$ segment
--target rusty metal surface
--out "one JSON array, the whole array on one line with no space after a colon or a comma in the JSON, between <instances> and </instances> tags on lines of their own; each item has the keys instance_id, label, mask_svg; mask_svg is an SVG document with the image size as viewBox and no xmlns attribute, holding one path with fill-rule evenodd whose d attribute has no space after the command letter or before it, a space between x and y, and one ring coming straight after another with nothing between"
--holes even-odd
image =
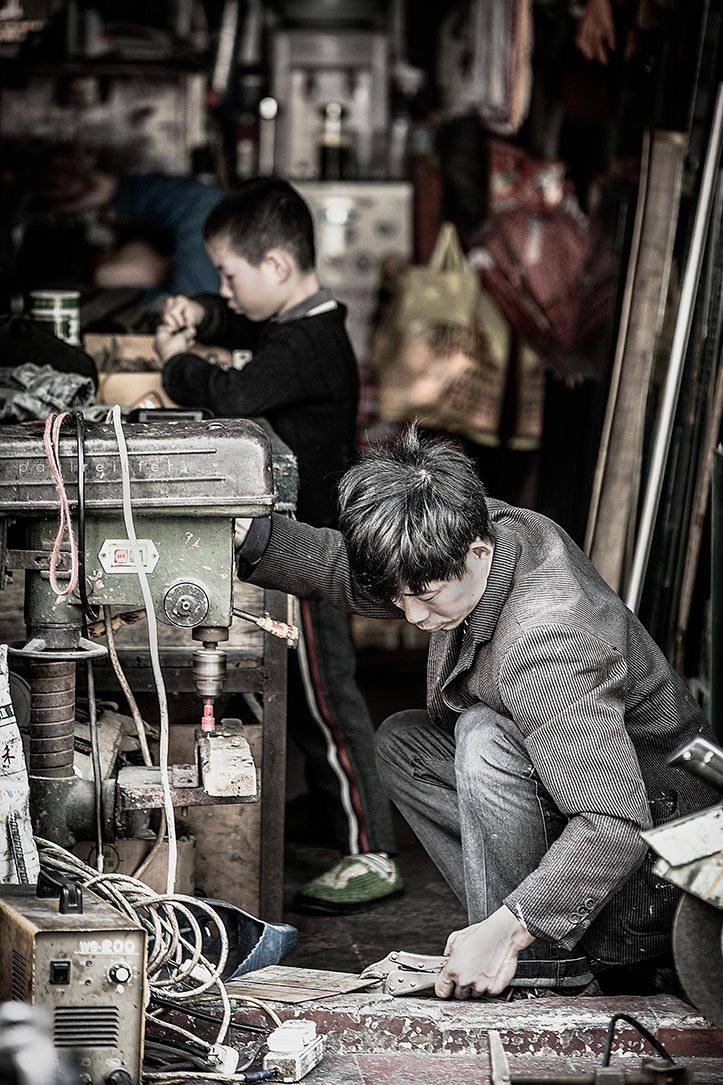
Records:
<instances>
[{"instance_id":1,"label":"rusty metal surface","mask_svg":"<svg viewBox=\"0 0 723 1085\"><path fill-rule=\"evenodd\" d=\"M33 777L67 777L72 775L74 754L75 692L75 667L74 663L58 662L42 663L36 662L31 665L31 684L30 739L28 772Z\"/></svg>"},{"instance_id":2,"label":"rusty metal surface","mask_svg":"<svg viewBox=\"0 0 723 1085\"><path fill-rule=\"evenodd\" d=\"M125 766L118 774L118 800L120 811L163 808L164 802L160 769L147 768L138 766ZM211 796L196 782L198 778L196 767L192 765L174 765L171 780L171 794L174 807L216 805L220 803L254 803L258 801L258 791L255 795L222 797Z\"/></svg>"}]
</instances>

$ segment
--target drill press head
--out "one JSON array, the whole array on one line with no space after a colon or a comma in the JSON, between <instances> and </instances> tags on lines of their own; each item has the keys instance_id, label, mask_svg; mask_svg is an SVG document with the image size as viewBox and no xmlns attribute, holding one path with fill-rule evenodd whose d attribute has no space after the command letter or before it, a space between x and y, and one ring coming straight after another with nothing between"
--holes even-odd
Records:
<instances>
[{"instance_id":1,"label":"drill press head","mask_svg":"<svg viewBox=\"0 0 723 1085\"><path fill-rule=\"evenodd\" d=\"M192 663L192 673L194 684L199 695L205 701L201 727L205 730L213 730L215 725L213 708L215 700L222 693L227 671L227 660L226 653L218 647L219 641L228 639L228 629L224 627L199 627L192 632L193 639L202 641L203 647L194 651Z\"/></svg>"}]
</instances>

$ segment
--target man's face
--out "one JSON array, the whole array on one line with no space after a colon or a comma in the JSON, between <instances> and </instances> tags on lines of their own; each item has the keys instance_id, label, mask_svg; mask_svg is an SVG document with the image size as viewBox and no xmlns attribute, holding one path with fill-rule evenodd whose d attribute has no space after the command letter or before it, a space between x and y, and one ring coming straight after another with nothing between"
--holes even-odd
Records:
<instances>
[{"instance_id":1,"label":"man's face","mask_svg":"<svg viewBox=\"0 0 723 1085\"><path fill-rule=\"evenodd\" d=\"M257 268L233 250L227 238L222 236L208 240L207 249L211 260L218 271L221 279L220 293L232 311L245 316L252 321L265 321L278 313L284 301L275 264L267 258Z\"/></svg>"},{"instance_id":2,"label":"man's face","mask_svg":"<svg viewBox=\"0 0 723 1085\"><path fill-rule=\"evenodd\" d=\"M392 601L403 611L407 621L425 631L434 632L453 629L460 625L477 606L486 588L493 554L493 544L477 539L470 545L466 560L464 573L459 580L431 581L424 592L416 595L406 591Z\"/></svg>"}]
</instances>

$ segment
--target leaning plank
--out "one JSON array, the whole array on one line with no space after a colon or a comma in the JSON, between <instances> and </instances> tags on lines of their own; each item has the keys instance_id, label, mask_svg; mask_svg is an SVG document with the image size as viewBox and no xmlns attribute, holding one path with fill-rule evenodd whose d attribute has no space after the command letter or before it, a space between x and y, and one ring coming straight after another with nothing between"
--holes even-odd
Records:
<instances>
[{"instance_id":1,"label":"leaning plank","mask_svg":"<svg viewBox=\"0 0 723 1085\"><path fill-rule=\"evenodd\" d=\"M656 342L661 326L666 300L677 220L686 143L684 134L675 132L656 132L653 137L639 252L632 293L630 314L614 404L611 409L610 434L601 482L594 529L589 550L592 561L605 580L616 590L621 589L628 533L635 524L634 500L637 496L641 466L645 414Z\"/></svg>"}]
</instances>

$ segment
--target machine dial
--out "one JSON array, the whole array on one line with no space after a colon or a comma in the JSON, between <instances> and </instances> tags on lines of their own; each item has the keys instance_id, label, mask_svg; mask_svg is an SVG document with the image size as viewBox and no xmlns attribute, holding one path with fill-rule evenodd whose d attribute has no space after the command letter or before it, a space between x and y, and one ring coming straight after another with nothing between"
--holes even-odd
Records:
<instances>
[{"instance_id":1,"label":"machine dial","mask_svg":"<svg viewBox=\"0 0 723 1085\"><path fill-rule=\"evenodd\" d=\"M126 984L132 979L132 971L129 965L122 962L111 965L108 971L108 977L111 982L117 984Z\"/></svg>"},{"instance_id":2,"label":"machine dial","mask_svg":"<svg viewBox=\"0 0 723 1085\"><path fill-rule=\"evenodd\" d=\"M181 582L176 584L167 591L163 601L164 612L170 624L181 627L193 627L202 623L208 612L210 604L207 594L199 585L192 582Z\"/></svg>"}]
</instances>

